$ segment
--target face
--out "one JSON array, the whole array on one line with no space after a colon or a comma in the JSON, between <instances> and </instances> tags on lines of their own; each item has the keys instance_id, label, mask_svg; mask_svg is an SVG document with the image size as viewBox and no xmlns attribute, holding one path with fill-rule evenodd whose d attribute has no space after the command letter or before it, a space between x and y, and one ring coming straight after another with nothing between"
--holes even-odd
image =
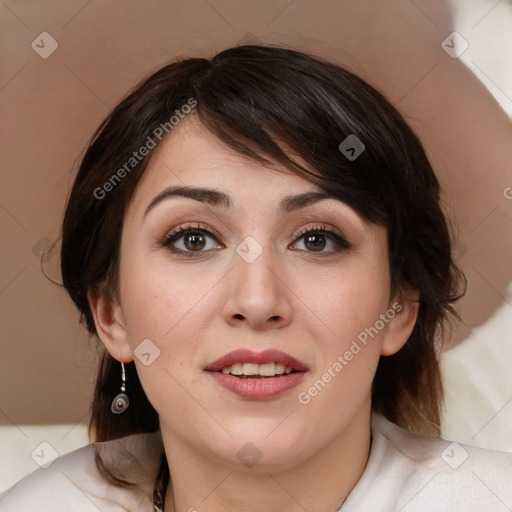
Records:
<instances>
[{"instance_id":1,"label":"face","mask_svg":"<svg viewBox=\"0 0 512 512\"><path fill-rule=\"evenodd\" d=\"M267 168L230 150L192 118L188 118L156 149L126 212L122 236L119 280L119 303L115 308L117 332L105 345L118 361L135 361L144 391L159 414L162 432L176 442L188 444L209 459L239 466L238 450L250 441L273 467L295 464L321 449L342 433L360 410L369 410L370 388L380 355L395 344L393 326L400 314L390 294L390 277L385 227L367 223L353 209L332 197L302 204L284 201L291 196L320 191L317 186L281 167ZM282 371L281 365L303 369L279 376L248 379L206 369L223 356L240 348L254 353L235 356L250 371ZM216 202L214 196L192 198L169 194L169 187L212 189L227 196L229 201ZM265 350L282 351L264 358L256 359ZM269 359L278 365L254 366Z\"/></svg>"}]
</instances>

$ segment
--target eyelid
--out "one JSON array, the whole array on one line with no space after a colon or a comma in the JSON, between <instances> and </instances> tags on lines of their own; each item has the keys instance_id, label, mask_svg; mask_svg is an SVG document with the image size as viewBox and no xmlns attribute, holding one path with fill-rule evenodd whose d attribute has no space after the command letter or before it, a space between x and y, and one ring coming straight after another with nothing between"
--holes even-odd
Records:
<instances>
[{"instance_id":1,"label":"eyelid","mask_svg":"<svg viewBox=\"0 0 512 512\"><path fill-rule=\"evenodd\" d=\"M294 236L294 244L305 237L308 233L319 234L330 240L332 242L338 247L334 250L324 252L306 251L300 251L305 252L319 258L332 256L341 252L349 250L353 248L353 245L341 231L333 226L329 226L324 224L313 226L309 226L301 229Z\"/></svg>"},{"instance_id":2,"label":"eyelid","mask_svg":"<svg viewBox=\"0 0 512 512\"><path fill-rule=\"evenodd\" d=\"M337 246L335 250L324 251L309 251L299 250L299 252L305 252L315 257L327 257L352 248L354 246L347 239L347 238L340 230L333 226L329 226L324 223L311 226L307 226L294 233L293 238L292 245L296 244L309 233L318 234L328 239ZM213 249L202 251L189 251L181 249L170 248L171 244L182 238L187 233L196 231L202 233L206 236L215 238L218 243L221 238L214 229L207 225L199 222L182 223L167 232L158 242L158 246L166 248L176 254L190 256L197 256L210 254Z\"/></svg>"},{"instance_id":3,"label":"eyelid","mask_svg":"<svg viewBox=\"0 0 512 512\"><path fill-rule=\"evenodd\" d=\"M206 232L206 234L210 236L214 236L218 242L221 237L214 229L207 225L200 222L191 222L189 223L185 222L167 231L160 241L162 245L167 245L169 240L176 235L181 233L185 233L190 230L197 230L201 232Z\"/></svg>"},{"instance_id":4,"label":"eyelid","mask_svg":"<svg viewBox=\"0 0 512 512\"><path fill-rule=\"evenodd\" d=\"M331 232L347 242L349 244L348 240L345 234L340 230L334 226L323 223L318 223L313 226L307 226L298 230L293 236L294 240L295 239L311 231L316 232L316 231L321 232L325 231L327 235Z\"/></svg>"}]
</instances>

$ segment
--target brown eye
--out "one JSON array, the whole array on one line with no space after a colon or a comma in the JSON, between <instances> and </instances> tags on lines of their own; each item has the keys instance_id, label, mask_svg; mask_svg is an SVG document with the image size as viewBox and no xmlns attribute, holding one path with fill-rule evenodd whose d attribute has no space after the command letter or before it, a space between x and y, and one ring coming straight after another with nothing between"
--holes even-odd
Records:
<instances>
[{"instance_id":1,"label":"brown eye","mask_svg":"<svg viewBox=\"0 0 512 512\"><path fill-rule=\"evenodd\" d=\"M205 237L202 233L191 232L184 235L183 234L184 244L186 248L192 251L199 251L205 247L206 244Z\"/></svg>"},{"instance_id":2,"label":"brown eye","mask_svg":"<svg viewBox=\"0 0 512 512\"><path fill-rule=\"evenodd\" d=\"M305 245L313 251L320 251L324 249L326 244L325 236L320 234L310 234L304 237L304 241Z\"/></svg>"},{"instance_id":3,"label":"brown eye","mask_svg":"<svg viewBox=\"0 0 512 512\"><path fill-rule=\"evenodd\" d=\"M178 227L166 236L160 243L161 246L169 249L173 253L182 255L191 256L204 254L208 253L211 249L220 247L218 245L210 242L211 247L207 247L210 240L216 241L216 237L212 232L205 228L199 227L199 225L193 226L188 225Z\"/></svg>"},{"instance_id":4,"label":"brown eye","mask_svg":"<svg viewBox=\"0 0 512 512\"><path fill-rule=\"evenodd\" d=\"M299 237L295 243L302 241L304 248L305 246L304 252L315 253L322 256L337 253L345 249L349 249L353 246L341 236L334 232L326 229L324 227L320 228L311 229L301 233ZM329 250L329 245L333 246Z\"/></svg>"}]
</instances>

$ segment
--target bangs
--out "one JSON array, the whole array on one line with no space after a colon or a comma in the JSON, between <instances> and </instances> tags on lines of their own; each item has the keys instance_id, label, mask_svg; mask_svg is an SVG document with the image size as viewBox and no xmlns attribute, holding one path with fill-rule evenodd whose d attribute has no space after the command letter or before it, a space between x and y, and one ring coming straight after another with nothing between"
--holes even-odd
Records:
<instances>
[{"instance_id":1,"label":"bangs","mask_svg":"<svg viewBox=\"0 0 512 512\"><path fill-rule=\"evenodd\" d=\"M388 215L381 200L382 190L392 173L383 164L387 160L377 153L379 144L372 144L372 140L380 131L376 128L374 133L366 129L369 119L362 120L357 113L363 111L360 97L356 103L347 91L356 86L363 92L368 86L352 75L341 73L335 81L326 75L325 66L302 54L293 62L271 52L268 62L256 54L270 49L250 46L252 58L246 55L247 47L237 47L220 54L211 61L212 66L205 74L192 82L198 102L197 115L207 129L233 150L265 165L277 162L315 184L325 192L346 203L370 222L386 224ZM346 158L338 147L346 138L354 135L365 144L365 150L353 161ZM312 73L311 62L318 67L318 73ZM339 68L333 67L330 71L339 74ZM354 80L358 83L347 84L343 83Z\"/></svg>"}]
</instances>

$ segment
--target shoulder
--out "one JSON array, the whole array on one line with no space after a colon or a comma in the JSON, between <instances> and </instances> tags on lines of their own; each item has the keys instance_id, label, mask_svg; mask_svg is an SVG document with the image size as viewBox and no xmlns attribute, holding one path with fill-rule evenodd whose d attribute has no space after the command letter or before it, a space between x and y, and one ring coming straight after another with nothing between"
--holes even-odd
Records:
<instances>
[{"instance_id":1,"label":"shoulder","mask_svg":"<svg viewBox=\"0 0 512 512\"><path fill-rule=\"evenodd\" d=\"M90 444L58 458L47 469L41 468L31 473L0 495L0 511L5 512L25 512L36 509L40 512L98 512L116 512L133 508L133 504L138 504L137 510L151 510L153 488L163 447L160 432L146 434L136 434L112 441ZM107 466L114 465L124 478L136 484L131 488L122 488L109 484L98 471L95 460L97 453Z\"/></svg>"},{"instance_id":2,"label":"shoulder","mask_svg":"<svg viewBox=\"0 0 512 512\"><path fill-rule=\"evenodd\" d=\"M398 427L379 415L374 415L372 422L372 447L367 466L359 482L347 501L347 512L355 510L363 504L368 506L367 510L401 510L405 512L437 512L506 511L512 508L512 453L494 451L412 433ZM351 502L357 507L352 508Z\"/></svg>"}]
</instances>

